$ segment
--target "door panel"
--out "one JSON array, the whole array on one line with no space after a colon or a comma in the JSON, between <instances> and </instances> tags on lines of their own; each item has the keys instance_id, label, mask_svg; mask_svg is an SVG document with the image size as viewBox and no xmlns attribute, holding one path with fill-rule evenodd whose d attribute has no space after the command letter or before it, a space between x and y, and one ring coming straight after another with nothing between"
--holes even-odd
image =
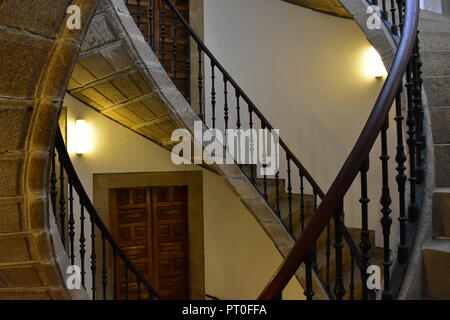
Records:
<instances>
[{"instance_id":1,"label":"door panel","mask_svg":"<svg viewBox=\"0 0 450 320\"><path fill-rule=\"evenodd\" d=\"M113 233L120 246L140 271L154 286L164 299L189 299L188 237L187 212L187 187L154 187L152 188L120 189L111 190L111 220ZM127 272L122 263L118 261L119 299L125 298ZM129 299L137 299L137 288L136 279L128 272L128 283Z\"/></svg>"}]
</instances>

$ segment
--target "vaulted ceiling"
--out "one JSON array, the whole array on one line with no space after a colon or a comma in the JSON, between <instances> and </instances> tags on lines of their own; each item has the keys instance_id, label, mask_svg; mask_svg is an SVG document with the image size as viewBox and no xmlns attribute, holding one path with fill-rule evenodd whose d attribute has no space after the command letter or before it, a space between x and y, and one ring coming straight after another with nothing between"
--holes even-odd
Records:
<instances>
[{"instance_id":1,"label":"vaulted ceiling","mask_svg":"<svg viewBox=\"0 0 450 320\"><path fill-rule=\"evenodd\" d=\"M284 1L299 5L310 8L316 10L344 17L351 17L350 13L344 7L339 0L282 0Z\"/></svg>"}]
</instances>

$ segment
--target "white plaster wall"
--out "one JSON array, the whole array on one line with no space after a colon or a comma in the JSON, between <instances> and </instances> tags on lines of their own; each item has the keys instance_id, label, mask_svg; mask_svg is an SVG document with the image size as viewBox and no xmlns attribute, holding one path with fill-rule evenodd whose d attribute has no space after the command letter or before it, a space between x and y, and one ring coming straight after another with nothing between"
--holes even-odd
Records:
<instances>
[{"instance_id":1,"label":"white plaster wall","mask_svg":"<svg viewBox=\"0 0 450 320\"><path fill-rule=\"evenodd\" d=\"M438 13L442 13L442 0L421 0L420 3L421 8L424 9L431 11L437 12Z\"/></svg>"},{"instance_id":2,"label":"white plaster wall","mask_svg":"<svg viewBox=\"0 0 450 320\"><path fill-rule=\"evenodd\" d=\"M206 293L224 299L255 299L270 279L283 259L270 239L236 196L219 176L197 166L176 166L171 161L169 152L146 139L136 134L113 121L108 119L67 94L64 104L68 109L68 147L73 163L88 194L92 200L93 188L93 173L180 171L203 170L205 253L205 271ZM90 150L83 156L76 156L73 152L73 141L77 138L73 133L74 121L83 118L92 129ZM295 278L284 292L286 299L304 299L303 290ZM89 261L90 247L88 242L87 262ZM86 280L90 287L90 279Z\"/></svg>"},{"instance_id":3,"label":"white plaster wall","mask_svg":"<svg viewBox=\"0 0 450 320\"><path fill-rule=\"evenodd\" d=\"M365 54L371 46L362 32L353 20L339 18L277 0L204 0L205 42L212 52L231 74L275 128L280 128L280 135L325 191L328 189L356 141L381 89L383 81L367 76ZM382 246L382 235L379 221L381 217L379 201L381 194L381 179L379 161L380 150L378 142L371 156L372 169L369 176L371 184L370 226L377 231L377 245ZM349 192L346 203L346 222L348 226L360 227L359 182ZM222 77L216 73L218 99L217 106L219 118L223 118ZM210 95L210 68L206 67L206 101L209 107ZM390 144L390 154L395 158L394 137L391 133ZM235 109L234 91L229 89L231 110ZM396 227L396 201L394 197L393 231ZM245 123L247 106L241 104ZM395 166L392 160L391 177L395 174ZM395 179L391 179L391 188L396 189ZM298 188L298 183L294 183L294 193ZM392 120L390 128L395 128Z\"/></svg>"}]
</instances>

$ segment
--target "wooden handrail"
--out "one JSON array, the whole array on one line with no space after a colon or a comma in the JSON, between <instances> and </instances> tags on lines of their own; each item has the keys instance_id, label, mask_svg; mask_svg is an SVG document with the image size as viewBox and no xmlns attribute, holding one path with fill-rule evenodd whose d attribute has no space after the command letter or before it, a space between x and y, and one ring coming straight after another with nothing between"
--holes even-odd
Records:
<instances>
[{"instance_id":1,"label":"wooden handrail","mask_svg":"<svg viewBox=\"0 0 450 320\"><path fill-rule=\"evenodd\" d=\"M320 234L329 222L342 199L349 189L367 158L378 136L386 122L392 104L400 87L416 41L419 16L419 0L406 0L405 5L405 18L402 36L395 58L382 90L366 123L363 130L350 154L320 205L317 211L313 216L300 237L274 276L260 295L259 300L277 299L299 267L304 262L314 243Z\"/></svg>"}]
</instances>

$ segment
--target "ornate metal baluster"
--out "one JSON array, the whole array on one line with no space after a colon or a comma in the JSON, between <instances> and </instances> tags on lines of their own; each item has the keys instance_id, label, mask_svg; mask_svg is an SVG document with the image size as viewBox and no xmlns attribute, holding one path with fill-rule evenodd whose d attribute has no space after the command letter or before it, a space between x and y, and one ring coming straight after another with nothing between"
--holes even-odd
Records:
<instances>
[{"instance_id":1,"label":"ornate metal baluster","mask_svg":"<svg viewBox=\"0 0 450 320\"><path fill-rule=\"evenodd\" d=\"M408 211L409 220L413 222L416 221L418 214L418 208L416 202L416 185L417 181L416 172L416 133L415 129L416 125L415 116L415 108L413 96L413 84L411 74L411 62L407 66L406 77L407 99L408 100L407 123L408 130L407 133L408 136L407 141L409 154L410 174L409 180L410 188L410 201Z\"/></svg>"},{"instance_id":2,"label":"ornate metal baluster","mask_svg":"<svg viewBox=\"0 0 450 320\"><path fill-rule=\"evenodd\" d=\"M425 170L425 165L423 155L423 150L425 149L426 143L423 124L424 122L424 110L422 100L422 87L423 83L422 72L422 63L420 53L420 47L419 36L417 36L416 43L414 47L413 54L414 67L413 68L413 91L415 111L416 133L416 171L417 183L421 184L424 180Z\"/></svg>"},{"instance_id":3,"label":"ornate metal baluster","mask_svg":"<svg viewBox=\"0 0 450 320\"><path fill-rule=\"evenodd\" d=\"M113 248L113 299L116 300L118 299L118 293L117 276L117 255L116 250L117 249Z\"/></svg>"},{"instance_id":4,"label":"ornate metal baluster","mask_svg":"<svg viewBox=\"0 0 450 320\"><path fill-rule=\"evenodd\" d=\"M390 230L392 222L390 215L392 211L390 208L392 201L391 201L389 185L389 160L387 138L387 131L390 123L387 118L386 121L381 132L381 146L382 152L380 159L382 162L382 195L380 201L382 207L381 211L383 215L381 222L383 230L383 241L384 259L383 263L384 269L384 288L382 294L382 298L385 300L389 300L393 298L390 286L390 269L391 265L390 256Z\"/></svg>"},{"instance_id":5,"label":"ornate metal baluster","mask_svg":"<svg viewBox=\"0 0 450 320\"><path fill-rule=\"evenodd\" d=\"M154 5L153 1L155 0L148 0L148 42L152 48L153 49L155 49L154 38Z\"/></svg>"},{"instance_id":6,"label":"ornate metal baluster","mask_svg":"<svg viewBox=\"0 0 450 320\"><path fill-rule=\"evenodd\" d=\"M305 224L305 212L304 185L304 176L302 172L300 172L300 223L302 232L303 232Z\"/></svg>"},{"instance_id":7,"label":"ornate metal baluster","mask_svg":"<svg viewBox=\"0 0 450 320\"><path fill-rule=\"evenodd\" d=\"M405 173L406 169L405 164L407 160L405 153L403 142L403 124L404 118L402 112L402 85L401 85L396 97L395 103L396 115L395 119L397 132L397 153L395 159L397 163L396 169L398 173L396 179L398 185L399 201L399 213L400 243L398 249L398 259L400 264L402 264L406 261L408 254L408 248L406 244L406 224L407 220L406 211L406 200L405 196L407 177Z\"/></svg>"},{"instance_id":8,"label":"ornate metal baluster","mask_svg":"<svg viewBox=\"0 0 450 320\"><path fill-rule=\"evenodd\" d=\"M57 184L56 165L56 150L52 150L54 151L51 154L51 175L50 179L51 189L50 194L51 198L51 202L54 216L56 222L57 215L56 211L57 209L56 205L57 193L57 189L56 182Z\"/></svg>"},{"instance_id":9,"label":"ornate metal baluster","mask_svg":"<svg viewBox=\"0 0 450 320\"><path fill-rule=\"evenodd\" d=\"M203 66L202 57L202 50L199 44L198 49L198 69L199 67L198 74L198 85L199 97L198 95L199 103L199 116L204 123L205 121L203 106L203 75L202 70Z\"/></svg>"},{"instance_id":10,"label":"ornate metal baluster","mask_svg":"<svg viewBox=\"0 0 450 320\"><path fill-rule=\"evenodd\" d=\"M102 284L103 296L103 300L106 300L107 286L107 275L106 256L106 236L102 231Z\"/></svg>"},{"instance_id":11,"label":"ornate metal baluster","mask_svg":"<svg viewBox=\"0 0 450 320\"><path fill-rule=\"evenodd\" d=\"M312 247L312 266L314 270L318 270L317 263L317 241L315 241ZM314 188L313 193L313 211L316 212L318 207L318 195L316 190Z\"/></svg>"},{"instance_id":12,"label":"ornate metal baluster","mask_svg":"<svg viewBox=\"0 0 450 320\"><path fill-rule=\"evenodd\" d=\"M212 116L212 128L215 129L216 121L216 97L215 78L216 80L215 71L215 65L213 61L211 59L211 87L212 87L211 92L211 96Z\"/></svg>"},{"instance_id":13,"label":"ornate metal baluster","mask_svg":"<svg viewBox=\"0 0 450 320\"><path fill-rule=\"evenodd\" d=\"M391 0L391 7L390 12L391 10L391 17L392 21L391 31L394 35L398 35L398 27L396 23L397 23L396 14L395 0Z\"/></svg>"},{"instance_id":14,"label":"ornate metal baluster","mask_svg":"<svg viewBox=\"0 0 450 320\"><path fill-rule=\"evenodd\" d=\"M335 245L334 243L335 250L336 272L334 292L335 296L337 300L342 300L346 293L343 280L343 237L341 229L341 218L343 214L343 201L342 199L335 213L334 219L335 231Z\"/></svg>"},{"instance_id":15,"label":"ornate metal baluster","mask_svg":"<svg viewBox=\"0 0 450 320\"><path fill-rule=\"evenodd\" d=\"M288 217L289 221L288 230L290 234L293 234L293 229L292 202L292 193L291 174L291 159L289 155L287 155L287 168L288 184L287 188L288 194Z\"/></svg>"},{"instance_id":16,"label":"ornate metal baluster","mask_svg":"<svg viewBox=\"0 0 450 320\"><path fill-rule=\"evenodd\" d=\"M280 218L281 218L280 205L280 197L279 186L280 182L279 177L279 171L277 171L275 175L276 193L276 207L275 211L277 216Z\"/></svg>"},{"instance_id":17,"label":"ornate metal baluster","mask_svg":"<svg viewBox=\"0 0 450 320\"><path fill-rule=\"evenodd\" d=\"M307 257L305 263L305 272L306 288L304 291L304 295L306 296L307 300L312 300L314 295L315 294L313 290L312 279L312 264L313 256L312 252L310 252Z\"/></svg>"},{"instance_id":18,"label":"ornate metal baluster","mask_svg":"<svg viewBox=\"0 0 450 320\"><path fill-rule=\"evenodd\" d=\"M135 0L137 1L136 6L136 24L140 30L141 28L141 0Z\"/></svg>"},{"instance_id":19,"label":"ornate metal baluster","mask_svg":"<svg viewBox=\"0 0 450 320\"><path fill-rule=\"evenodd\" d=\"M325 254L326 256L326 290L330 292L330 287L331 277L330 270L331 250L331 223L328 223L326 229L327 234Z\"/></svg>"},{"instance_id":20,"label":"ornate metal baluster","mask_svg":"<svg viewBox=\"0 0 450 320\"><path fill-rule=\"evenodd\" d=\"M362 209L362 221L361 240L360 244L361 252L361 263L362 299L367 301L369 297L368 293L368 289L366 285L368 276L366 271L370 263L371 254L370 253L371 245L368 226L368 205L370 201L368 197L368 186L367 173L369 169L369 158L367 158L363 165L361 169L361 196L360 201Z\"/></svg>"},{"instance_id":21,"label":"ornate metal baluster","mask_svg":"<svg viewBox=\"0 0 450 320\"><path fill-rule=\"evenodd\" d=\"M236 106L237 120L236 125L237 129L239 129L241 128L241 124L240 107L240 94L237 89L235 93L236 95Z\"/></svg>"},{"instance_id":22,"label":"ornate metal baluster","mask_svg":"<svg viewBox=\"0 0 450 320\"><path fill-rule=\"evenodd\" d=\"M86 288L85 283L85 273L86 275L85 266L85 253L86 255L85 244L86 240L85 238L84 225L85 221L84 206L80 198L80 204L81 208L80 213L80 236L79 240L80 244L80 256L81 272L80 272L82 284L84 288Z\"/></svg>"},{"instance_id":23,"label":"ornate metal baluster","mask_svg":"<svg viewBox=\"0 0 450 320\"><path fill-rule=\"evenodd\" d=\"M65 196L65 182L64 169L62 160L61 156L59 156L60 168L60 178L59 176L60 183L60 196L59 203L60 207L59 210L61 239L62 243L64 247L66 246L65 227L65 223L66 223L65 219L66 215L65 208L66 201Z\"/></svg>"},{"instance_id":24,"label":"ornate metal baluster","mask_svg":"<svg viewBox=\"0 0 450 320\"><path fill-rule=\"evenodd\" d=\"M185 48L186 60L186 87L186 98L189 103L191 103L191 71L191 65L190 52L190 48L189 44L190 42L190 38L188 33L186 33L186 44Z\"/></svg>"},{"instance_id":25,"label":"ornate metal baluster","mask_svg":"<svg viewBox=\"0 0 450 320\"><path fill-rule=\"evenodd\" d=\"M250 162L253 166L254 158L254 151L255 145L254 136L255 135L251 134L249 145L250 144L249 150L250 148ZM253 112L250 106L248 106L249 118L249 124L250 130L253 130ZM256 169L252 167L251 170L251 181L254 185L255 181L255 171Z\"/></svg>"},{"instance_id":26,"label":"ornate metal baluster","mask_svg":"<svg viewBox=\"0 0 450 320\"><path fill-rule=\"evenodd\" d=\"M224 82L224 113L225 131L225 136L227 136L226 130L228 129L229 112L228 101L228 80L224 74L223 80ZM224 143L225 145L226 143L226 138Z\"/></svg>"},{"instance_id":27,"label":"ornate metal baluster","mask_svg":"<svg viewBox=\"0 0 450 320\"><path fill-rule=\"evenodd\" d=\"M173 15L173 34L174 32L173 39L173 63L172 67L173 71L173 80L174 84L178 87L178 81L177 77L178 69L178 61L177 63L178 57L178 45L177 38L178 34L177 25L177 17L175 13Z\"/></svg>"},{"instance_id":28,"label":"ornate metal baluster","mask_svg":"<svg viewBox=\"0 0 450 320\"><path fill-rule=\"evenodd\" d=\"M354 294L355 288L354 271L355 271L354 260L353 255L352 257L351 252L349 252L351 259L351 268L350 273L351 271L350 280L349 291L350 293L349 298L350 300L354 300L355 298Z\"/></svg>"},{"instance_id":29,"label":"ornate metal baluster","mask_svg":"<svg viewBox=\"0 0 450 320\"><path fill-rule=\"evenodd\" d=\"M165 60L165 40L167 35L166 32L166 5L164 0L162 0L161 3L161 35L160 33L161 38L160 51L161 63L163 67L167 70Z\"/></svg>"},{"instance_id":30,"label":"ornate metal baluster","mask_svg":"<svg viewBox=\"0 0 450 320\"><path fill-rule=\"evenodd\" d=\"M268 200L267 177L266 173L267 163L267 154L266 149L267 145L266 140L266 133L265 131L266 127L263 121L261 121L261 127L263 130L263 137L262 162L262 166L264 174L263 175L263 196L266 201Z\"/></svg>"},{"instance_id":31,"label":"ornate metal baluster","mask_svg":"<svg viewBox=\"0 0 450 320\"><path fill-rule=\"evenodd\" d=\"M69 218L68 222L69 226L68 225L69 245L69 256L71 264L72 265L76 264L75 263L75 249L74 245L75 237L75 223L73 209L73 185L70 179L69 180L69 199L68 197L69 205Z\"/></svg>"},{"instance_id":32,"label":"ornate metal baluster","mask_svg":"<svg viewBox=\"0 0 450 320\"><path fill-rule=\"evenodd\" d=\"M382 0L382 7L381 16L383 20L388 20L389 16L388 15L386 4L386 0Z\"/></svg>"},{"instance_id":33,"label":"ornate metal baluster","mask_svg":"<svg viewBox=\"0 0 450 320\"><path fill-rule=\"evenodd\" d=\"M93 217L91 215L91 262L92 282L92 287L91 285L92 293L92 299L96 301L96 252L95 229L95 225Z\"/></svg>"}]
</instances>

